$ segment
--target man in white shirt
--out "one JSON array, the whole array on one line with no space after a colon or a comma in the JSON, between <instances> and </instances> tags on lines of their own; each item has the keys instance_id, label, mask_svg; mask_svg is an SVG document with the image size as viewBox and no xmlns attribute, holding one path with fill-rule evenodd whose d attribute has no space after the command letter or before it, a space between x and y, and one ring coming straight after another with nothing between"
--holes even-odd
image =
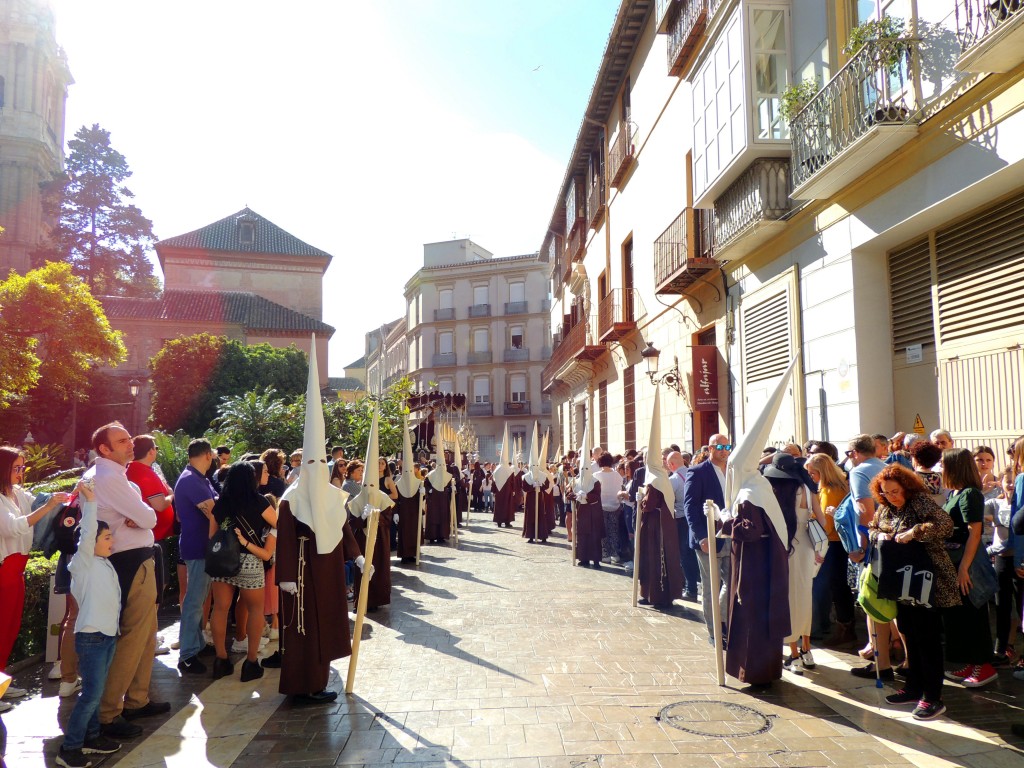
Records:
<instances>
[{"instance_id":1,"label":"man in white shirt","mask_svg":"<svg viewBox=\"0 0 1024 768\"><path fill-rule=\"evenodd\" d=\"M99 428L93 435L93 445L99 456L85 477L94 477L98 519L109 524L113 537L112 554L109 559L118 575L122 598L119 636L100 705L100 722L103 734L112 739L126 739L139 735L142 729L128 720L166 713L170 710L169 703L151 701L149 692L157 630L157 593L153 550L154 540L152 531L157 521L155 511L144 501L138 488L127 479L127 465L134 457L133 440L123 426L115 422Z\"/></svg>"}]
</instances>

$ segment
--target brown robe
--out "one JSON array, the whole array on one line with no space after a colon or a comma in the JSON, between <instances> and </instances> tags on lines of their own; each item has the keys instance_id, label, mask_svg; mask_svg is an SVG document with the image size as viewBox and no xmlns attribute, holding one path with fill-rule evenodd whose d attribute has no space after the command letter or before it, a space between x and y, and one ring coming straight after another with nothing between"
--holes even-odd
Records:
<instances>
[{"instance_id":1,"label":"brown robe","mask_svg":"<svg viewBox=\"0 0 1024 768\"><path fill-rule=\"evenodd\" d=\"M421 535L419 528L419 515L420 495L418 491L411 497L405 497L400 492L394 510L399 516L398 529L398 542L397 553L400 558L412 558L416 557L417 541L417 536Z\"/></svg>"},{"instance_id":2,"label":"brown robe","mask_svg":"<svg viewBox=\"0 0 1024 768\"><path fill-rule=\"evenodd\" d=\"M456 495L456 508L457 522L460 526L465 522L464 517L464 512L468 517L469 503L469 498L466 479L462 477L460 470L457 474L453 465L448 469L455 479Z\"/></svg>"},{"instance_id":3,"label":"brown robe","mask_svg":"<svg viewBox=\"0 0 1024 768\"><path fill-rule=\"evenodd\" d=\"M293 582L300 586L301 593L291 595L280 589L280 646L282 662L279 690L284 695L312 694L325 690L328 682L331 661L351 655L351 644L345 578L345 561L359 556L359 550L351 530L346 524L341 542L329 554L317 554L315 533L306 525L296 520L287 501L281 501L278 513L276 561L276 583ZM299 632L300 606L304 629L304 633ZM299 564L300 548L304 561L300 572Z\"/></svg>"},{"instance_id":4,"label":"brown robe","mask_svg":"<svg viewBox=\"0 0 1024 768\"><path fill-rule=\"evenodd\" d=\"M374 572L370 580L367 599L367 607L372 608L390 604L391 599L390 538L390 532L394 511L393 507L380 512L376 539L372 561ZM361 554L365 556L367 540L367 521L349 514L348 521ZM361 587L361 574L357 568L354 577L354 593L357 606Z\"/></svg>"},{"instance_id":5,"label":"brown robe","mask_svg":"<svg viewBox=\"0 0 1024 768\"><path fill-rule=\"evenodd\" d=\"M726 656L726 672L742 682L754 685L765 685L782 677L784 640L790 632L788 553L763 510L745 501L739 506L737 517L724 523L721 530L732 539L732 568L729 598L728 636Z\"/></svg>"},{"instance_id":6,"label":"brown robe","mask_svg":"<svg viewBox=\"0 0 1024 768\"><path fill-rule=\"evenodd\" d=\"M445 489L437 490L432 486L430 481L427 477L423 482L426 493L425 528L424 538L429 541L438 540L447 540L451 534L451 516L450 501L452 490L451 482Z\"/></svg>"},{"instance_id":7,"label":"brown robe","mask_svg":"<svg viewBox=\"0 0 1024 768\"><path fill-rule=\"evenodd\" d=\"M500 525L505 523L510 524L514 522L515 518L515 482L513 477L509 477L499 491L495 486L492 490L494 501L493 521Z\"/></svg>"},{"instance_id":8,"label":"brown robe","mask_svg":"<svg viewBox=\"0 0 1024 768\"><path fill-rule=\"evenodd\" d=\"M576 557L582 564L590 560L595 564L599 564L603 555L601 543L606 534L603 512L601 502L601 490L599 481L595 481L594 486L584 499L582 492L577 493L577 517L573 534L576 538Z\"/></svg>"},{"instance_id":9,"label":"brown robe","mask_svg":"<svg viewBox=\"0 0 1024 768\"><path fill-rule=\"evenodd\" d=\"M682 570L677 529L674 517L662 492L653 486L647 486L640 512L640 522L638 550L639 554L639 570L638 577L641 596L655 606L668 608L674 599L681 599L685 582Z\"/></svg>"},{"instance_id":10,"label":"brown robe","mask_svg":"<svg viewBox=\"0 0 1024 768\"><path fill-rule=\"evenodd\" d=\"M523 538L546 540L555 526L552 496L546 491L550 486L550 482L546 480L539 490L530 484L524 483L523 487L526 493L526 500L524 511ZM535 520L539 526L535 532ZM536 510L534 504L538 504Z\"/></svg>"}]
</instances>

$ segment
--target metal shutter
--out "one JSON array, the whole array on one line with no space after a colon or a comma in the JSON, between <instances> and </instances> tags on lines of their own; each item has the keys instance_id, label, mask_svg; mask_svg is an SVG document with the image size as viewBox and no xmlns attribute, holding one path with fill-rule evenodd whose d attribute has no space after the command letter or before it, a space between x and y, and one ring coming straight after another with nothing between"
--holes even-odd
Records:
<instances>
[{"instance_id":1,"label":"metal shutter","mask_svg":"<svg viewBox=\"0 0 1024 768\"><path fill-rule=\"evenodd\" d=\"M625 440L623 448L627 450L636 448L636 413L635 390L635 366L631 365L623 369L624 428Z\"/></svg>"},{"instance_id":2,"label":"metal shutter","mask_svg":"<svg viewBox=\"0 0 1024 768\"><path fill-rule=\"evenodd\" d=\"M790 319L788 291L782 291L749 308L744 310L742 327L743 341L743 368L746 382L754 383L776 377L784 373L792 358L790 336Z\"/></svg>"},{"instance_id":3,"label":"metal shutter","mask_svg":"<svg viewBox=\"0 0 1024 768\"><path fill-rule=\"evenodd\" d=\"M930 271L931 267L928 237L903 249L890 253L888 258L893 351L900 354L909 346L916 344L934 344L934 335Z\"/></svg>"},{"instance_id":4,"label":"metal shutter","mask_svg":"<svg viewBox=\"0 0 1024 768\"><path fill-rule=\"evenodd\" d=\"M1024 293L1020 289L1020 278L1024 271L1024 195L1019 195L985 212L936 233L936 251L938 278L939 341L943 344L972 337L980 332L991 332L1020 326L1024 315Z\"/></svg>"},{"instance_id":5,"label":"metal shutter","mask_svg":"<svg viewBox=\"0 0 1024 768\"><path fill-rule=\"evenodd\" d=\"M1021 398L1021 387L1024 380L1024 350L1019 347L940 361L940 405L942 425L954 435L958 446L971 447L986 443L996 451L996 470L1003 465L1005 451L1024 430L1024 402Z\"/></svg>"}]
</instances>

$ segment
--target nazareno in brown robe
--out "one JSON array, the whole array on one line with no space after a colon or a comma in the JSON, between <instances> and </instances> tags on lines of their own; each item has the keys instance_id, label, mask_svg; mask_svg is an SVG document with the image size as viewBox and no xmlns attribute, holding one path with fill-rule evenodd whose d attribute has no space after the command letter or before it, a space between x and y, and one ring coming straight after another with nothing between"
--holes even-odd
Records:
<instances>
[{"instance_id":1,"label":"nazareno in brown robe","mask_svg":"<svg viewBox=\"0 0 1024 768\"><path fill-rule=\"evenodd\" d=\"M674 599L681 599L685 582L682 570L677 528L673 514L662 492L652 485L647 485L640 511L639 542L637 548L639 555L639 575L640 595L656 607L668 607Z\"/></svg>"},{"instance_id":2,"label":"nazareno in brown robe","mask_svg":"<svg viewBox=\"0 0 1024 768\"><path fill-rule=\"evenodd\" d=\"M374 548L372 563L375 571L370 581L367 598L367 608L373 608L390 604L391 598L390 533L395 507L380 511L376 541ZM365 556L367 540L367 521L350 514L347 521L353 533L361 555ZM361 574L357 570L354 575L354 593L357 606L361 585Z\"/></svg>"},{"instance_id":3,"label":"nazareno in brown robe","mask_svg":"<svg viewBox=\"0 0 1024 768\"><path fill-rule=\"evenodd\" d=\"M552 496L547 491L550 487L550 481L546 480L539 490L527 483L522 484L526 495L522 538L546 540L555 526ZM536 519L538 526L538 530L534 531ZM535 503L539 504L535 511Z\"/></svg>"},{"instance_id":4,"label":"nazareno in brown robe","mask_svg":"<svg viewBox=\"0 0 1024 768\"><path fill-rule=\"evenodd\" d=\"M763 509L745 501L738 508L738 516L724 523L721 530L732 539L732 569L729 599L728 639L725 663L728 674L747 684L766 685L783 676L783 644L790 631L788 553Z\"/></svg>"},{"instance_id":5,"label":"nazareno in brown robe","mask_svg":"<svg viewBox=\"0 0 1024 768\"><path fill-rule=\"evenodd\" d=\"M468 516L469 504L469 496L466 480L452 464L449 468L449 472L455 480L456 496L456 508L457 522L460 526L465 522L464 517L464 513Z\"/></svg>"},{"instance_id":6,"label":"nazareno in brown robe","mask_svg":"<svg viewBox=\"0 0 1024 768\"><path fill-rule=\"evenodd\" d=\"M601 541L606 536L604 518L601 502L601 492L600 481L595 481L592 489L584 498L582 492L577 492L577 516L574 524L573 535L576 539L576 558L583 564L590 561L599 566L603 554Z\"/></svg>"},{"instance_id":7,"label":"nazareno in brown robe","mask_svg":"<svg viewBox=\"0 0 1024 768\"><path fill-rule=\"evenodd\" d=\"M415 558L417 546L417 537L421 532L419 528L419 516L420 494L418 490L412 497L405 497L400 492L393 511L398 514L398 544L397 553L400 558Z\"/></svg>"},{"instance_id":8,"label":"nazareno in brown robe","mask_svg":"<svg viewBox=\"0 0 1024 768\"><path fill-rule=\"evenodd\" d=\"M316 544L316 536L308 526L294 518L288 501L281 501L277 526L276 583L294 582L301 590L293 596L280 589L280 646L282 661L279 692L286 695L308 695L324 691L328 684L331 661L351 655L351 641L346 596L345 561L359 556L359 548L350 529L346 524L341 542L330 553L318 554ZM305 633L299 631L300 615ZM300 571L300 549L303 562Z\"/></svg>"},{"instance_id":9,"label":"nazareno in brown robe","mask_svg":"<svg viewBox=\"0 0 1024 768\"><path fill-rule=\"evenodd\" d=\"M422 482L426 492L425 527L424 538L429 541L446 540L451 536L451 516L450 501L452 490L452 483L442 490L434 489L428 477Z\"/></svg>"},{"instance_id":10,"label":"nazareno in brown robe","mask_svg":"<svg viewBox=\"0 0 1024 768\"><path fill-rule=\"evenodd\" d=\"M513 477L509 477L499 491L496 487L493 490L494 504L493 521L499 525L506 524L511 525L515 519L515 488L516 484Z\"/></svg>"}]
</instances>

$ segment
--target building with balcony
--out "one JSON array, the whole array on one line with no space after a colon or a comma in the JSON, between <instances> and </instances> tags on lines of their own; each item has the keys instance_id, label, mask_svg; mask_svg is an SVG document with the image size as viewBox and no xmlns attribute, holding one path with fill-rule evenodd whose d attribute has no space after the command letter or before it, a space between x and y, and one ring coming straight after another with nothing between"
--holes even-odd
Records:
<instances>
[{"instance_id":1,"label":"building with balcony","mask_svg":"<svg viewBox=\"0 0 1024 768\"><path fill-rule=\"evenodd\" d=\"M542 389L541 373L550 355L548 276L551 266L535 254L499 258L468 238L424 245L424 264L405 285L406 315L400 322L406 346L405 370L419 391L435 388L447 393L467 393L467 414L473 421L480 456L486 460L496 459L505 423L513 433L531 433L532 421L539 421L542 431L550 425L550 404ZM368 371L374 357L368 351Z\"/></svg>"},{"instance_id":2,"label":"building with balcony","mask_svg":"<svg viewBox=\"0 0 1024 768\"><path fill-rule=\"evenodd\" d=\"M366 379L365 383L367 391L374 395L379 395L394 383L408 374L409 368L408 344L406 338L407 327L404 316L366 333L365 352Z\"/></svg>"}]
</instances>

